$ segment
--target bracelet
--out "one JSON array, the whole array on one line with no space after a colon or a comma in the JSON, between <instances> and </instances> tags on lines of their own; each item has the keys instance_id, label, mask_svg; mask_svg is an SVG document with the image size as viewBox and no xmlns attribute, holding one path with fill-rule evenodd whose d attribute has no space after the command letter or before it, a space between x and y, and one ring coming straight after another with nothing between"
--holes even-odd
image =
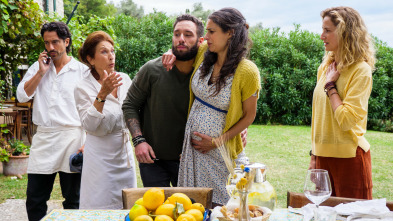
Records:
<instances>
[{"instance_id":1,"label":"bracelet","mask_svg":"<svg viewBox=\"0 0 393 221\"><path fill-rule=\"evenodd\" d=\"M330 97L334 94L339 94L336 92L334 92L329 95L327 96Z\"/></svg>"},{"instance_id":2,"label":"bracelet","mask_svg":"<svg viewBox=\"0 0 393 221\"><path fill-rule=\"evenodd\" d=\"M212 139L212 146L215 147L216 147L215 142L213 137Z\"/></svg>"},{"instance_id":3,"label":"bracelet","mask_svg":"<svg viewBox=\"0 0 393 221\"><path fill-rule=\"evenodd\" d=\"M325 91L327 96L329 97L328 92L333 89L337 89L336 90L338 89L334 86L327 89L324 89L324 91Z\"/></svg>"},{"instance_id":4,"label":"bracelet","mask_svg":"<svg viewBox=\"0 0 393 221\"><path fill-rule=\"evenodd\" d=\"M312 155L312 150L310 150L309 155L312 156L313 154Z\"/></svg>"},{"instance_id":5,"label":"bracelet","mask_svg":"<svg viewBox=\"0 0 393 221\"><path fill-rule=\"evenodd\" d=\"M331 86L335 86L335 82L331 81L327 83L326 83L324 87L324 89L326 89Z\"/></svg>"},{"instance_id":6,"label":"bracelet","mask_svg":"<svg viewBox=\"0 0 393 221\"><path fill-rule=\"evenodd\" d=\"M133 146L135 147L139 144L147 141L146 140L142 135L141 135L139 135L137 136L133 138L132 137Z\"/></svg>"}]
</instances>

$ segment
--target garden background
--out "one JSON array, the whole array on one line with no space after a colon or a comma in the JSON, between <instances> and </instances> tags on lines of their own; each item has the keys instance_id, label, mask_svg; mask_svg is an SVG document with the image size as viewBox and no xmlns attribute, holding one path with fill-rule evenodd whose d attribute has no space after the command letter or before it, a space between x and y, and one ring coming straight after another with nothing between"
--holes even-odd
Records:
<instances>
[{"instance_id":1,"label":"garden background","mask_svg":"<svg viewBox=\"0 0 393 221\"><path fill-rule=\"evenodd\" d=\"M274 184L277 189L283 181L290 184L292 179L299 179L307 168L308 159L307 154L310 148L310 136L311 106L313 90L316 82L317 69L324 54L323 42L319 39L319 35L302 29L301 24L295 24L295 29L288 33L281 32L279 28L270 29L259 25L250 27L250 36L253 41L253 46L250 52L249 58L254 61L260 70L262 86L258 103L257 115L254 124L263 124L267 126L252 126L249 134L251 153L260 157L251 159L265 163L272 169L272 173L267 176L277 179ZM72 55L77 58L77 52L87 35L96 30L104 30L112 36L116 43L116 70L129 74L132 79L141 66L146 62L161 55L171 47L172 27L175 17L160 12L156 12L145 15L124 12L110 16L99 17L94 14L77 15L73 17L69 25L73 39ZM30 65L36 61L40 52L44 51L44 46L40 33L40 28L44 22L59 20L66 22L66 18L61 18L54 15L48 16L40 10L37 4L30 0L21 1L1 0L0 5L1 12L0 17L0 90L1 94L0 101L5 99L5 92L9 90L15 90L9 79L17 79L19 73L15 72L19 64L26 63ZM369 103L368 129L385 132L393 132L393 49L374 36L377 60L376 68L373 74L373 88ZM393 141L391 133L385 133L368 131L366 137L370 136L370 142L374 152L381 148L381 152L373 158L373 170L375 183L379 179L383 180L383 184L391 189L392 173L387 169L392 167L392 153ZM274 170L287 160L292 162L278 172ZM189 12L199 15L206 21L206 16L195 8ZM393 199L388 190L375 197L385 197ZM8 188L4 184L5 178L0 176L0 189ZM283 190L292 190L287 186L280 191L279 199L283 200L284 195ZM297 173L288 172L292 168L297 168ZM296 127L286 126L269 126L270 125L296 125ZM253 142L259 144L253 148ZM294 190L302 191L298 186ZM270 129L276 132L269 133Z\"/></svg>"}]
</instances>

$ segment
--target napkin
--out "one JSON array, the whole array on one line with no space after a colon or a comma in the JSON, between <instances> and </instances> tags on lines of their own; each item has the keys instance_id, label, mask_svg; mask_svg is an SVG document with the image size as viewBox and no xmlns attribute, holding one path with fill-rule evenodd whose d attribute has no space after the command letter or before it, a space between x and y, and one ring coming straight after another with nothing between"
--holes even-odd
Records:
<instances>
[{"instance_id":1,"label":"napkin","mask_svg":"<svg viewBox=\"0 0 393 221\"><path fill-rule=\"evenodd\" d=\"M393 213L386 206L386 199L376 199L374 200L358 201L350 203L344 204L340 204L334 207L337 213L341 215L347 215L347 221L355 220L380 220L393 221Z\"/></svg>"},{"instance_id":2,"label":"napkin","mask_svg":"<svg viewBox=\"0 0 393 221\"><path fill-rule=\"evenodd\" d=\"M386 206L386 199L375 199L377 200L355 201L357 202L348 203L344 204L342 203L334 207L334 211L335 210L339 216L336 218L341 220L341 216L349 216L345 219L348 221L354 220L369 221L379 220L388 221L393 221L393 212L389 211L389 210ZM304 216L303 221L309 221L313 218L314 214L314 210L316 209L316 204L308 204L304 206L299 210L295 210L289 206L289 211L301 214ZM323 210L324 209L331 208L333 207L320 206L319 209Z\"/></svg>"},{"instance_id":3,"label":"napkin","mask_svg":"<svg viewBox=\"0 0 393 221\"><path fill-rule=\"evenodd\" d=\"M308 204L304 206L299 210L293 209L292 207L288 207L288 209L290 212L297 213L303 215L303 221L310 221L314 216L314 210L316 209L316 205L314 204ZM323 206L319 206L319 210L332 210L332 207Z\"/></svg>"}]
</instances>

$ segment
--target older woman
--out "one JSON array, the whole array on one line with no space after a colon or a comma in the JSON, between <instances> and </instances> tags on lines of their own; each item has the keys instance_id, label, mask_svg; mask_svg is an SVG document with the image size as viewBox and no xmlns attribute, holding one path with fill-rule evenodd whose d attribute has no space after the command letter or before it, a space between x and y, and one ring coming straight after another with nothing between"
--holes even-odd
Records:
<instances>
[{"instance_id":1,"label":"older woman","mask_svg":"<svg viewBox=\"0 0 393 221\"><path fill-rule=\"evenodd\" d=\"M312 147L310 168L324 169L328 170L331 179L333 196L367 199L372 199L372 187L371 166L370 145L365 138L367 119L368 103L372 86L372 72L375 61L372 41L363 20L357 11L349 7L333 7L321 12L323 32L321 38L324 43L326 52L323 61L318 70L317 81L313 96L312 119Z\"/></svg>"},{"instance_id":2,"label":"older woman","mask_svg":"<svg viewBox=\"0 0 393 221\"><path fill-rule=\"evenodd\" d=\"M115 61L114 42L108 34L102 31L97 31L88 36L79 52L79 59L91 68L82 81L74 90L76 105L81 119L82 127L86 130L87 134L84 151L84 160L83 164L81 186L80 209L120 209L123 207L121 189L136 187L136 176L133 152L129 140L129 133L124 122L121 106L131 83L130 77L123 73L115 72Z\"/></svg>"},{"instance_id":3,"label":"older woman","mask_svg":"<svg viewBox=\"0 0 393 221\"><path fill-rule=\"evenodd\" d=\"M205 38L208 48L204 56L197 56L195 67L199 67L191 78L191 100L193 100L187 123L180 166L178 184L179 186L198 187L213 187L213 204L225 204L229 200L229 196L225 188L229 172L218 149L215 140L219 137L225 137L232 159L236 159L236 163L247 163L247 159L243 151L240 133L253 122L256 114L256 108L260 87L259 71L255 64L245 58L249 49L250 41L248 34L248 26L245 19L239 11L233 8L224 8L213 13L209 16L206 28L207 32Z\"/></svg>"}]
</instances>

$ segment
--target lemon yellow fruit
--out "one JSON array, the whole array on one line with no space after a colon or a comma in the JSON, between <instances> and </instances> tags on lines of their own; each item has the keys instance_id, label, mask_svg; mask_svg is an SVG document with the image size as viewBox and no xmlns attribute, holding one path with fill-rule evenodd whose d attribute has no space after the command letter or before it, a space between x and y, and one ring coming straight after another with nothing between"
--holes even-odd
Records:
<instances>
[{"instance_id":1,"label":"lemon yellow fruit","mask_svg":"<svg viewBox=\"0 0 393 221\"><path fill-rule=\"evenodd\" d=\"M189 197L186 195L182 193L174 193L172 196L168 197L169 202L172 204L179 203L183 204L183 206L186 211L190 209L192 204L192 203Z\"/></svg>"},{"instance_id":2,"label":"lemon yellow fruit","mask_svg":"<svg viewBox=\"0 0 393 221\"><path fill-rule=\"evenodd\" d=\"M166 204L170 204L170 203L168 199L163 203Z\"/></svg>"},{"instance_id":3,"label":"lemon yellow fruit","mask_svg":"<svg viewBox=\"0 0 393 221\"><path fill-rule=\"evenodd\" d=\"M143 205L143 198L138 198L140 199L136 200L134 204Z\"/></svg>"},{"instance_id":4,"label":"lemon yellow fruit","mask_svg":"<svg viewBox=\"0 0 393 221\"><path fill-rule=\"evenodd\" d=\"M130 220L133 221L134 221L135 218L142 215L148 215L148 211L147 210L144 206L136 204L134 204L134 206L130 209L129 216Z\"/></svg>"},{"instance_id":5,"label":"lemon yellow fruit","mask_svg":"<svg viewBox=\"0 0 393 221\"><path fill-rule=\"evenodd\" d=\"M195 217L189 214L183 214L179 216L176 221L196 221L196 219L194 218Z\"/></svg>"},{"instance_id":6,"label":"lemon yellow fruit","mask_svg":"<svg viewBox=\"0 0 393 221\"><path fill-rule=\"evenodd\" d=\"M151 188L144 193L143 198L143 204L147 210L152 211L156 210L159 206L163 204L165 200L164 190L159 188Z\"/></svg>"},{"instance_id":7,"label":"lemon yellow fruit","mask_svg":"<svg viewBox=\"0 0 393 221\"><path fill-rule=\"evenodd\" d=\"M175 207L175 205L171 204L164 204L160 206L156 209L155 214L156 215L166 215L172 218L172 219L174 218L173 211Z\"/></svg>"},{"instance_id":8,"label":"lemon yellow fruit","mask_svg":"<svg viewBox=\"0 0 393 221\"><path fill-rule=\"evenodd\" d=\"M202 212L202 215L205 211L205 210L204 206L200 203L194 203L191 205L191 209L197 209Z\"/></svg>"},{"instance_id":9,"label":"lemon yellow fruit","mask_svg":"<svg viewBox=\"0 0 393 221\"><path fill-rule=\"evenodd\" d=\"M154 221L174 221L173 218L169 217L171 216L163 215L159 215L155 217Z\"/></svg>"},{"instance_id":10,"label":"lemon yellow fruit","mask_svg":"<svg viewBox=\"0 0 393 221\"><path fill-rule=\"evenodd\" d=\"M191 209L189 210L188 210L184 213L187 214L192 215L195 219L197 221L203 221L203 214L200 210L196 209Z\"/></svg>"},{"instance_id":11,"label":"lemon yellow fruit","mask_svg":"<svg viewBox=\"0 0 393 221\"><path fill-rule=\"evenodd\" d=\"M153 219L148 215L141 215L137 217L133 220L136 221L153 221Z\"/></svg>"}]
</instances>

